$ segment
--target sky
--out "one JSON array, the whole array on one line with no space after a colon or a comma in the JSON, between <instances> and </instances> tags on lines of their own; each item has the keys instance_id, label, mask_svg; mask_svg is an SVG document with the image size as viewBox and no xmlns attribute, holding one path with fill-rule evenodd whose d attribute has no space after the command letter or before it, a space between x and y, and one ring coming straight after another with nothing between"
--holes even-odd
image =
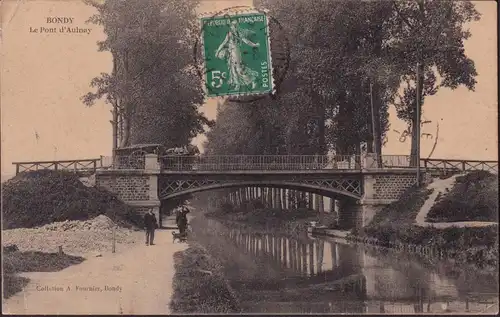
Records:
<instances>
[{"instance_id":1,"label":"sky","mask_svg":"<svg viewBox=\"0 0 500 317\"><path fill-rule=\"evenodd\" d=\"M111 55L106 52L97 52L96 42L105 38L102 30L97 26L85 24L86 19L95 12L79 0L3 0L0 6L2 24L1 52L2 56L1 85L1 166L2 180L15 172L12 162L93 158L110 155L112 143L110 106L101 101L89 108L80 101L80 97L90 90L89 84L92 78L111 70ZM463 87L454 90L443 89L425 101L423 119L433 121L424 126L422 132L436 135L436 124L439 123L438 142L432 158L497 160L498 144L497 118L498 114L497 95L497 42L496 1L475 1L476 7L482 15L482 19L469 25L472 36L465 44L466 52L475 62L478 73L476 90L472 92ZM390 112L391 129L388 135L388 143L383 150L384 154L409 155L410 141L400 142L397 131L402 132L406 126L397 116L392 106ZM47 24L47 17L73 17L73 27L90 28L90 33L45 33L55 24ZM251 5L252 0L204 0L200 6L199 12L214 11L237 5ZM201 108L209 118L214 119L216 112L216 99L211 99ZM421 156L426 158L434 144L433 139L422 139ZM202 135L193 141L199 145L204 139ZM40 33L33 33L36 28Z\"/></svg>"}]
</instances>

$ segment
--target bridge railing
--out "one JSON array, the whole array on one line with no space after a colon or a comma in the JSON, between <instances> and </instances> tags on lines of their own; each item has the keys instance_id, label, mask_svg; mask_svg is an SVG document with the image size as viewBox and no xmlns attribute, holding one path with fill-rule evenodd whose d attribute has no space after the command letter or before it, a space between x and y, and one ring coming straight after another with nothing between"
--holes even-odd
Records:
<instances>
[{"instance_id":1,"label":"bridge railing","mask_svg":"<svg viewBox=\"0 0 500 317\"><path fill-rule=\"evenodd\" d=\"M437 171L442 170L460 172L466 172L482 170L497 174L498 172L498 161L491 161L469 160L459 160L437 159L421 159L421 166L426 170L430 171L435 170Z\"/></svg>"},{"instance_id":2,"label":"bridge railing","mask_svg":"<svg viewBox=\"0 0 500 317\"><path fill-rule=\"evenodd\" d=\"M94 172L103 166L101 157L97 159L86 159L74 160L52 161L21 162L13 162L12 164L16 166L16 175L22 172L28 171L43 170L49 169L50 170L61 170L77 172Z\"/></svg>"},{"instance_id":3,"label":"bridge railing","mask_svg":"<svg viewBox=\"0 0 500 317\"><path fill-rule=\"evenodd\" d=\"M182 171L196 170L201 171L261 170L284 170L288 171L301 170L360 170L364 168L371 169L379 168L375 157L371 155L369 160L366 156L347 155L228 155L226 156L161 156L157 158L160 168L165 170ZM96 159L67 160L57 161L18 162L12 162L16 167L16 175L21 172L44 169L76 171L81 172L94 172L99 169L128 169L141 170L146 168L146 159L144 155L117 156L114 163L111 156L102 156ZM498 161L462 160L430 159L420 159L420 166L424 171L437 172L466 172L482 170L498 174ZM414 168L410 156L400 155L382 155L380 159L382 168Z\"/></svg>"},{"instance_id":4,"label":"bridge railing","mask_svg":"<svg viewBox=\"0 0 500 317\"><path fill-rule=\"evenodd\" d=\"M468 172L481 170L493 173L498 173L498 161L467 160L439 159L420 158L420 166L423 170L433 172L445 171L448 172ZM408 168L415 167L411 158L411 156L395 155L382 155L382 168ZM374 155L372 159L365 168L377 168L377 162Z\"/></svg>"},{"instance_id":5,"label":"bridge railing","mask_svg":"<svg viewBox=\"0 0 500 317\"><path fill-rule=\"evenodd\" d=\"M330 169L351 170L356 169L360 170L362 167L361 157L354 155L257 155L229 155L225 156L163 156L159 158L160 164L162 169L171 170L199 170L203 171L246 170L326 170Z\"/></svg>"}]
</instances>

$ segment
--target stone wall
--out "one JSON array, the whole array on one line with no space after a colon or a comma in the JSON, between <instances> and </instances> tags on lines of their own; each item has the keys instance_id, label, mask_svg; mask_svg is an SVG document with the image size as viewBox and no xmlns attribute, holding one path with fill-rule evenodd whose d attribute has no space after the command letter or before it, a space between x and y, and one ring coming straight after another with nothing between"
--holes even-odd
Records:
<instances>
[{"instance_id":1,"label":"stone wall","mask_svg":"<svg viewBox=\"0 0 500 317\"><path fill-rule=\"evenodd\" d=\"M404 192L409 188L415 184L417 179L415 174L396 174L390 175L375 175L374 177L375 181L373 185L373 199L395 200L399 199Z\"/></svg>"},{"instance_id":2,"label":"stone wall","mask_svg":"<svg viewBox=\"0 0 500 317\"><path fill-rule=\"evenodd\" d=\"M116 194L118 198L124 201L145 201L150 199L149 191L150 189L150 175L99 175L96 179L96 186L99 187L104 188Z\"/></svg>"},{"instance_id":3,"label":"stone wall","mask_svg":"<svg viewBox=\"0 0 500 317\"><path fill-rule=\"evenodd\" d=\"M128 205L134 208L139 214L145 214L149 209L153 209L153 212L156 216L159 225L161 225L160 218L160 202L157 197L158 183L157 175L153 172L149 171L135 171L113 170L106 171L97 171L95 182L97 187L103 188L117 195L118 198Z\"/></svg>"}]
</instances>

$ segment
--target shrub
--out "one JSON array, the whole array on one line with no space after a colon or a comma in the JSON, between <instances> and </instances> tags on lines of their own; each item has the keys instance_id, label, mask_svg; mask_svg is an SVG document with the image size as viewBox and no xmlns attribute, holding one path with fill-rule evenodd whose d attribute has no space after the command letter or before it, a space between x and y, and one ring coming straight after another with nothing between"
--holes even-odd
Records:
<instances>
[{"instance_id":1,"label":"shrub","mask_svg":"<svg viewBox=\"0 0 500 317\"><path fill-rule=\"evenodd\" d=\"M438 199L427 215L428 221L435 222L474 221L491 221L498 222L498 180L497 176L485 171L475 171L456 178L456 183L449 193Z\"/></svg>"},{"instance_id":2,"label":"shrub","mask_svg":"<svg viewBox=\"0 0 500 317\"><path fill-rule=\"evenodd\" d=\"M87 220L103 214L120 224L126 226L142 227L142 220L139 214L119 200L114 194L102 189L91 187L86 187L75 174L63 171L41 170L21 173L3 184L2 192L3 196L2 207L3 218L2 225L3 229L22 228L29 228L44 225L55 221L76 220Z\"/></svg>"}]
</instances>

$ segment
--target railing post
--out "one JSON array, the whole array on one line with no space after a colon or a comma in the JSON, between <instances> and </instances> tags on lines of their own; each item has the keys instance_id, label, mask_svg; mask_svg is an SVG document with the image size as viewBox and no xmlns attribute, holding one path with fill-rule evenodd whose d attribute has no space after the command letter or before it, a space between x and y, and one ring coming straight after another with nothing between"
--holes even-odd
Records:
<instances>
[{"instance_id":1,"label":"railing post","mask_svg":"<svg viewBox=\"0 0 500 317\"><path fill-rule=\"evenodd\" d=\"M19 174L20 166L19 164L16 164L16 175Z\"/></svg>"},{"instance_id":2,"label":"railing post","mask_svg":"<svg viewBox=\"0 0 500 317\"><path fill-rule=\"evenodd\" d=\"M373 168L374 162L375 162L373 153L366 153L364 157L364 168L367 169Z\"/></svg>"},{"instance_id":3,"label":"railing post","mask_svg":"<svg viewBox=\"0 0 500 317\"><path fill-rule=\"evenodd\" d=\"M466 168L466 162L464 161L460 162L462 163L462 171L465 172Z\"/></svg>"},{"instance_id":4,"label":"railing post","mask_svg":"<svg viewBox=\"0 0 500 317\"><path fill-rule=\"evenodd\" d=\"M159 170L160 168L158 160L158 155L156 154L146 154L145 157L145 164L144 168L147 170Z\"/></svg>"}]
</instances>

